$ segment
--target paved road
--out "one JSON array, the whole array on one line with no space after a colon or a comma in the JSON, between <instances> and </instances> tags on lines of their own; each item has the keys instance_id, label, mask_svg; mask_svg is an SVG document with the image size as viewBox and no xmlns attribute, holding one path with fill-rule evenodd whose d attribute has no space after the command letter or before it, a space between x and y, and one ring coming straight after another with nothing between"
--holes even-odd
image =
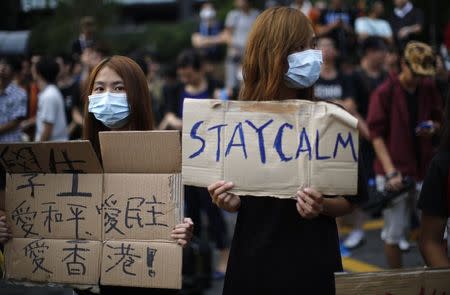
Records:
<instances>
[{"instance_id":1,"label":"paved road","mask_svg":"<svg viewBox=\"0 0 450 295\"><path fill-rule=\"evenodd\" d=\"M380 227L383 223L379 221L370 221L365 228L369 229L366 233L366 243L361 247L352 251L349 257L343 258L343 262L345 270L351 272L374 271L385 269L387 268L383 252L383 245L380 239ZM29 288L6 285L5 283L0 281L0 295L42 295L46 294L53 295L73 295L70 289L47 288ZM413 267L422 266L423 262L418 250L417 246L413 243L411 250L403 255L404 263L405 267ZM204 295L216 295L221 293L223 281L214 281L212 288L206 291ZM348 231L348 229L344 229L344 233Z\"/></svg>"}]
</instances>

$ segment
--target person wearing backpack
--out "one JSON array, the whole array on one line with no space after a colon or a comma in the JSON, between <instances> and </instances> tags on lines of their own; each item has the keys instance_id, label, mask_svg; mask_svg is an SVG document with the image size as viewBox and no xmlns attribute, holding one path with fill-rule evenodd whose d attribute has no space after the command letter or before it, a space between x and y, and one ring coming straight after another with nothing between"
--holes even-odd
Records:
<instances>
[{"instance_id":1,"label":"person wearing backpack","mask_svg":"<svg viewBox=\"0 0 450 295\"><path fill-rule=\"evenodd\" d=\"M393 191L402 190L402 179L407 176L412 178L419 184L423 180L425 172L433 156L433 136L439 128L442 115L442 100L433 80L428 78L435 75L434 54L430 46L424 43L412 41L405 48L401 61L401 72L397 75L392 75L373 92L370 100L367 120L374 149L377 157L374 162L374 169L376 176L377 190L387 189ZM405 232L408 226L408 201L417 197L417 191L413 190L396 199L391 206L383 210L384 224L381 237L384 241L384 249L389 268L400 268L402 264L399 242L405 236Z\"/></svg>"}]
</instances>

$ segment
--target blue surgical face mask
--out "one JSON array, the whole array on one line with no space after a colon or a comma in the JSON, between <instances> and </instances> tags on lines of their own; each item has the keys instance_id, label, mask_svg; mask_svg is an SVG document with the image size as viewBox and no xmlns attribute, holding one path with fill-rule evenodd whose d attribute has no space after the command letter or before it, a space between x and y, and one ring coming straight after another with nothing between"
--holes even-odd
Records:
<instances>
[{"instance_id":1,"label":"blue surgical face mask","mask_svg":"<svg viewBox=\"0 0 450 295\"><path fill-rule=\"evenodd\" d=\"M120 93L102 92L104 93L90 95L89 100L88 111L94 115L96 119L102 122L106 127L116 129L121 128L127 124L128 122L130 111L129 107L126 93Z\"/></svg>"},{"instance_id":2,"label":"blue surgical face mask","mask_svg":"<svg viewBox=\"0 0 450 295\"><path fill-rule=\"evenodd\" d=\"M318 79L320 75L320 69L322 62L322 51L312 49L290 54L288 57L288 63L289 67L288 70L285 74L285 81L287 86L291 88L307 88L312 86Z\"/></svg>"}]
</instances>

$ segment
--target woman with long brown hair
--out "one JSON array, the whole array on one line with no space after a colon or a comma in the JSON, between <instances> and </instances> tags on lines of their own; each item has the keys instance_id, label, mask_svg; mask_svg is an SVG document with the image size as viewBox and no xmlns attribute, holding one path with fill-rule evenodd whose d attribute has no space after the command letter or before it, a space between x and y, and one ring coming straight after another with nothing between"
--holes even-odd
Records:
<instances>
[{"instance_id":1,"label":"woman with long brown hair","mask_svg":"<svg viewBox=\"0 0 450 295\"><path fill-rule=\"evenodd\" d=\"M295 200L285 200L246 196L241 198L228 191L234 186L231 182L220 181L210 185L208 189L213 200L219 207L238 214L224 286L224 294L335 294L334 272L343 271L339 249L339 240L335 218L352 212L356 200L363 201L366 197L363 177L358 178L358 197L326 196L311 188L304 188L297 192ZM321 51L315 50L314 35L311 23L302 13L295 9L284 7L267 9L257 19L250 33L243 63L244 84L240 96L240 100L255 101L299 99L312 99L312 86L319 77L322 60Z\"/></svg>"},{"instance_id":2,"label":"woman with long brown hair","mask_svg":"<svg viewBox=\"0 0 450 295\"><path fill-rule=\"evenodd\" d=\"M121 56L112 56L101 61L90 74L87 85L86 94L89 99L84 109L85 119L83 129L83 138L91 141L94 148L98 155L100 154L99 141L99 132L113 130L117 131L138 130L150 130L154 129L154 125L150 94L144 73L141 69L134 61L127 57ZM177 225L170 236L182 246L185 246L190 240L192 236L193 224L191 218L185 218L183 223ZM152 289L130 288L101 286L101 294L122 294L130 290L134 294L171 294L176 292Z\"/></svg>"}]
</instances>

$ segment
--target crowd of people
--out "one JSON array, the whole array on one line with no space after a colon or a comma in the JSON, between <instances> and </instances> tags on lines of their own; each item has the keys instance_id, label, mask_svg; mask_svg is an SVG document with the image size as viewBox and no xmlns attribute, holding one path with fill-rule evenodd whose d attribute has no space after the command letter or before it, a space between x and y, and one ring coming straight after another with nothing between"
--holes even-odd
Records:
<instances>
[{"instance_id":1,"label":"crowd of people","mask_svg":"<svg viewBox=\"0 0 450 295\"><path fill-rule=\"evenodd\" d=\"M96 38L95 18L85 16L80 23L80 36L73 42L72 51L51 57L36 53L28 57L6 56L0 58L0 142L75 140L82 138L90 140L98 153L98 130L181 130L183 122L183 101L186 97L198 99L245 100L319 99L339 104L359 120L360 155L359 199L344 197L329 200L310 188L297 193L297 207L273 199L241 198L227 192L234 185L221 181L207 188L185 187L186 215L190 217L175 230L173 237L184 245L190 240L190 231L199 241L207 237L220 251L219 263L211 273L211 278L222 278L227 270L224 294L233 294L244 289L251 293L263 290L276 290L265 267L258 268L264 256L275 269L286 269L275 276L277 281L290 286L297 276L289 259L308 264L319 263L321 272L316 274L303 267L301 274L327 294L332 290L333 272L342 270L340 255L363 244L365 237L363 224L370 216L357 206L371 196L363 187L373 187L377 190L398 192L394 200L383 210L384 226L381 234L388 266L392 268L402 268L402 250L409 249L411 233L422 226L422 242L420 248L428 266L450 266L444 243L444 233L450 211L450 200L447 196L450 136L445 126L450 118L443 110L449 96L450 52L450 33L443 37L444 41L438 52L423 42L424 14L408 0L395 0L393 13L385 13L383 1L358 1L359 6L351 8L342 0L319 1L295 0L287 7L277 6L277 1L266 1L267 10L261 12L254 8L250 0L236 0L234 9L227 14L224 24L219 21L213 3L207 1L200 9L198 30L192 33L192 47L181 51L173 64L160 64L156 52L140 49L127 53L129 57L111 56L112 49ZM354 230L348 235L340 237L341 245L333 243L338 237L333 218L348 214ZM224 211L239 212L233 242L224 217ZM0 243L11 238L3 215L0 219ZM407 177L414 180L415 188L404 191L404 181ZM320 244L324 246L313 250L323 255L320 261L309 250ZM0 191L4 188L5 174L3 170L0 176ZM267 248L278 253L276 259L266 253ZM287 244L304 249L285 250ZM302 239L302 235L308 235L309 245ZM292 238L292 232L301 232L299 236ZM105 108L105 101L115 102ZM270 217L261 221L260 214ZM312 219L314 223L298 221ZM280 241L288 241L281 248Z\"/></svg>"}]
</instances>

